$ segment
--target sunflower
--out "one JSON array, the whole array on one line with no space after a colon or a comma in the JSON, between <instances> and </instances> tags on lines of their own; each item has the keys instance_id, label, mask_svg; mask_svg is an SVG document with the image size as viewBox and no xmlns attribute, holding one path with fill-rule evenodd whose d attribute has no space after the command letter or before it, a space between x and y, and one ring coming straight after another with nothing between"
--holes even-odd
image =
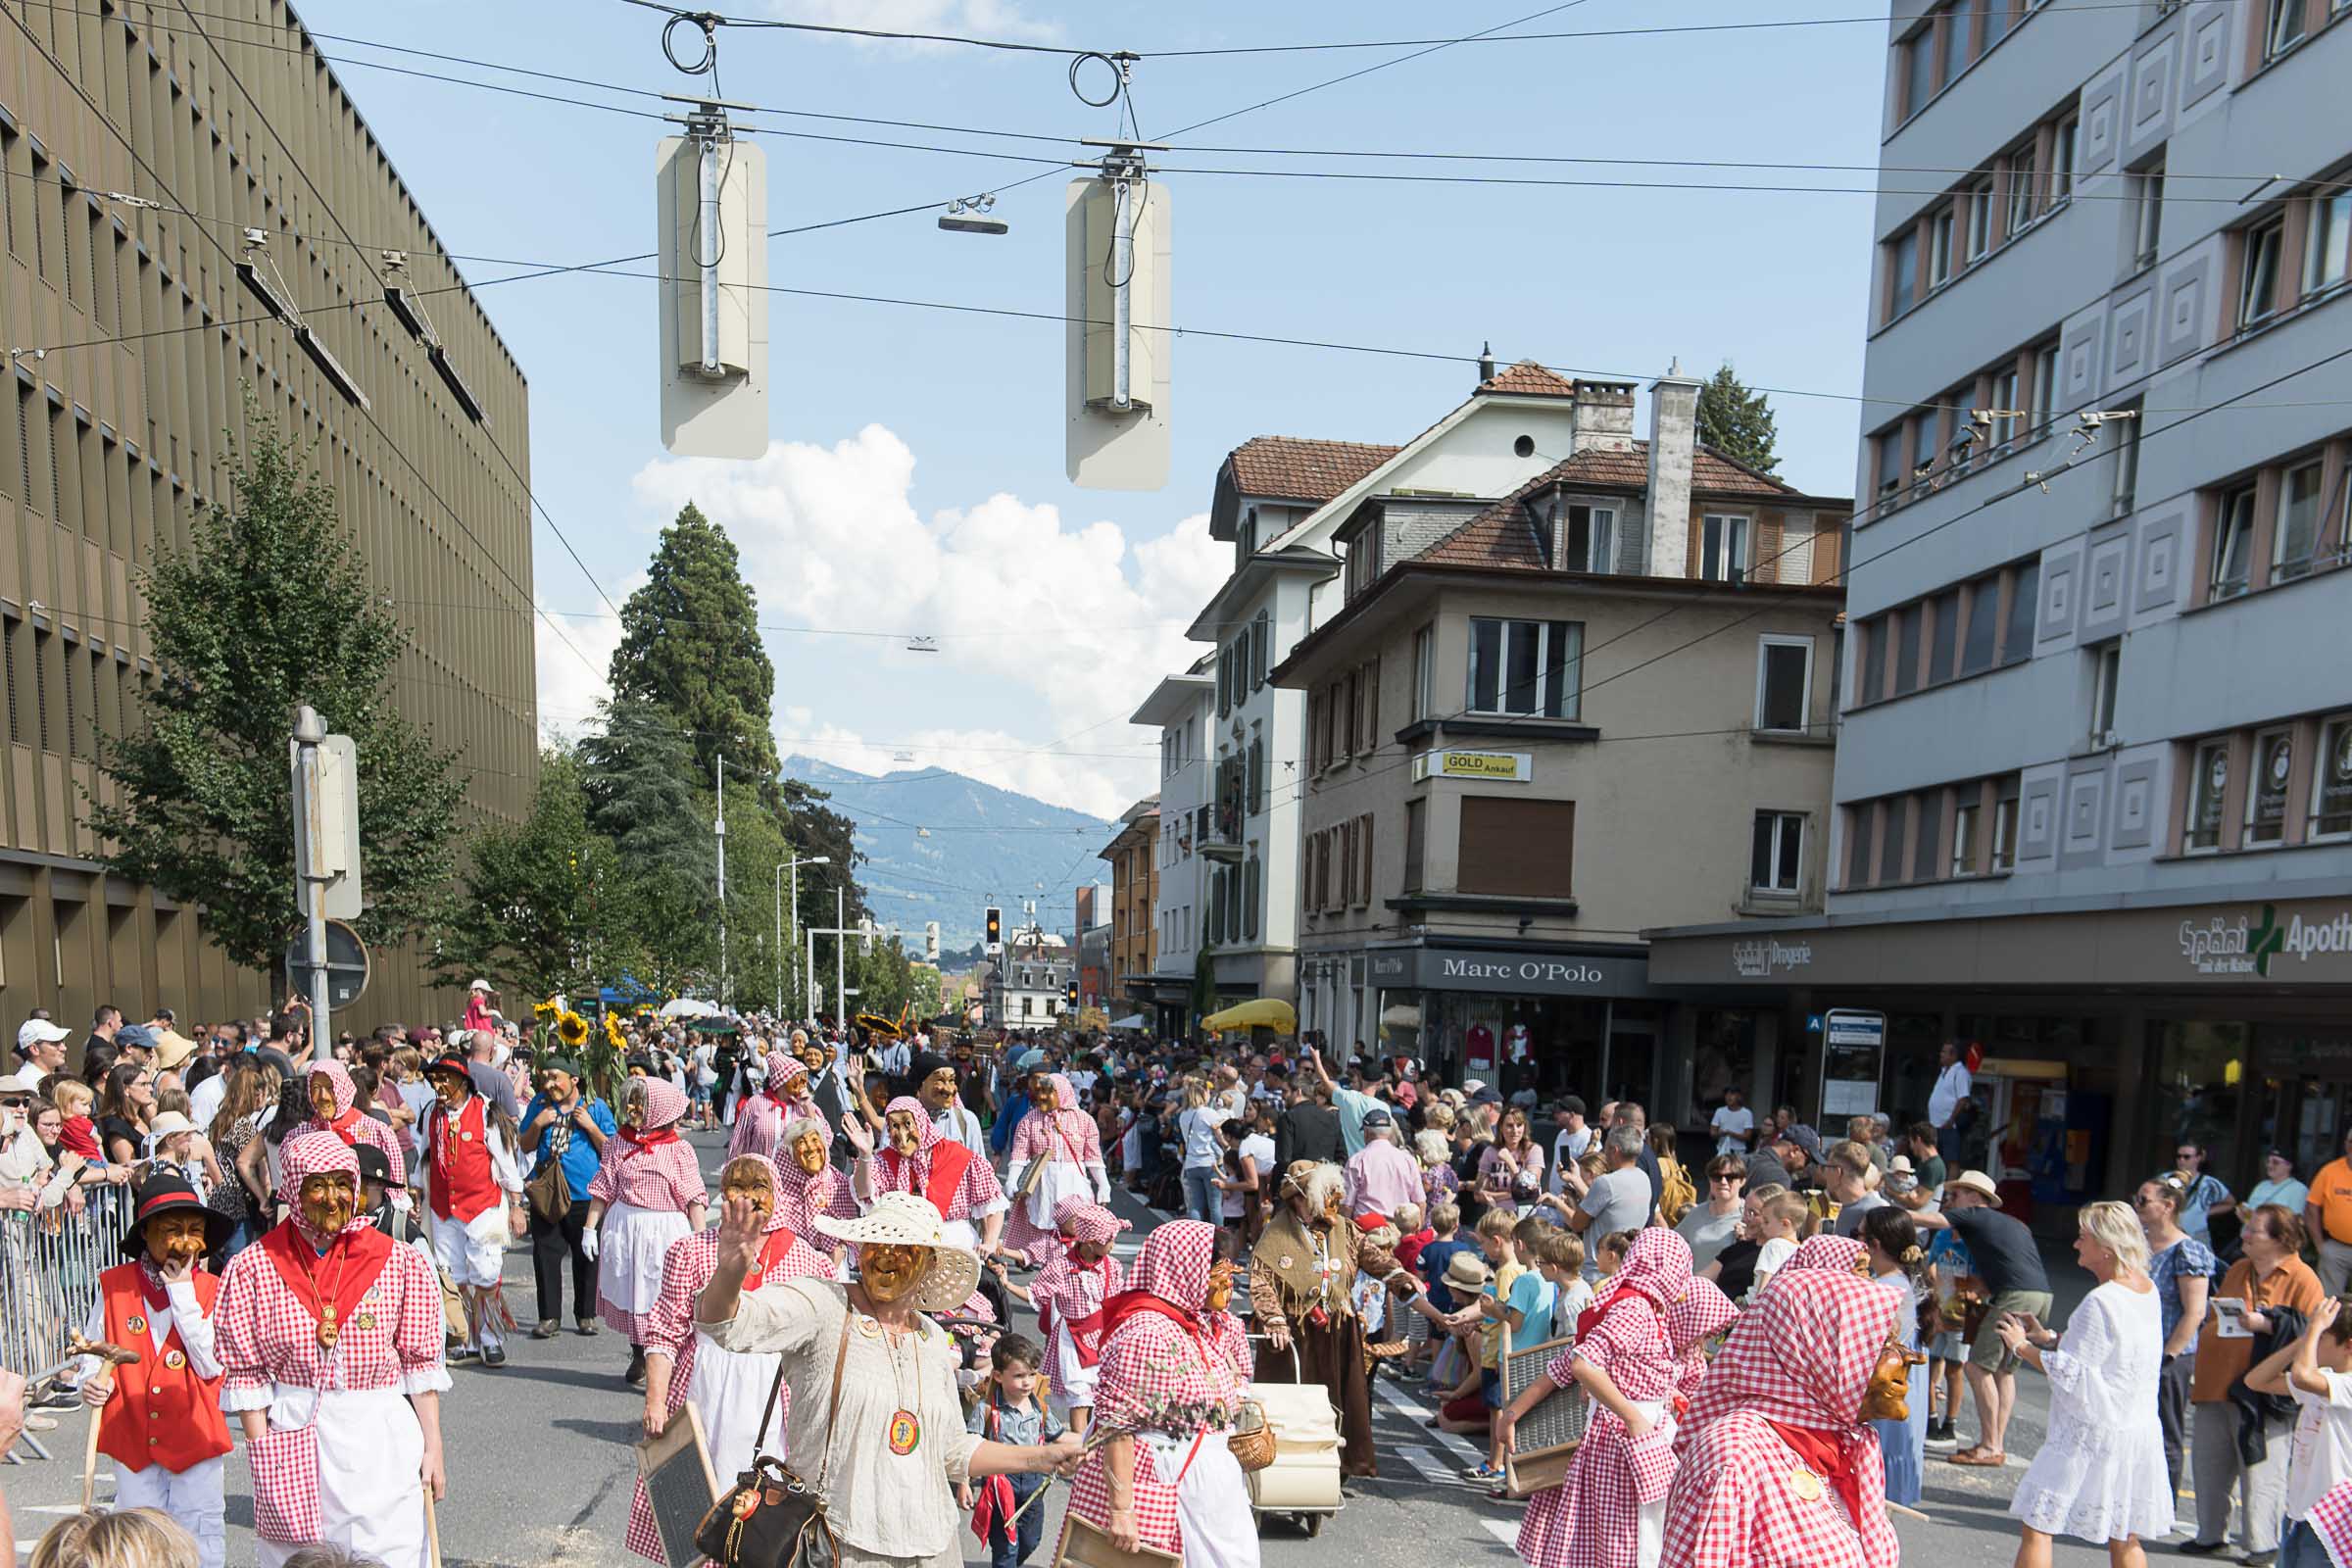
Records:
<instances>
[{"instance_id":1,"label":"sunflower","mask_svg":"<svg viewBox=\"0 0 2352 1568\"><path fill-rule=\"evenodd\" d=\"M628 1042L615 1013L608 1012L604 1019L608 1042L614 1051L625 1054L628 1048Z\"/></svg>"},{"instance_id":2,"label":"sunflower","mask_svg":"<svg viewBox=\"0 0 2352 1568\"><path fill-rule=\"evenodd\" d=\"M559 1009L557 1002L552 999L534 1004L533 1010L536 1015L544 1017L556 1013Z\"/></svg>"},{"instance_id":3,"label":"sunflower","mask_svg":"<svg viewBox=\"0 0 2352 1568\"><path fill-rule=\"evenodd\" d=\"M565 1008L559 1014L556 1026L558 1037L567 1050L577 1050L588 1039L589 1027L585 1019L575 1012Z\"/></svg>"}]
</instances>

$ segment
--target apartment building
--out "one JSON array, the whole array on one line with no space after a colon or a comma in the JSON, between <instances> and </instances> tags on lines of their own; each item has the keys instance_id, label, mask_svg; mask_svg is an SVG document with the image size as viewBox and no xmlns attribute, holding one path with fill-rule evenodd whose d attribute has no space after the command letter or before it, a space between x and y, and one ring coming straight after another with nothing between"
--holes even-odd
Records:
<instances>
[{"instance_id":1,"label":"apartment building","mask_svg":"<svg viewBox=\"0 0 2352 1568\"><path fill-rule=\"evenodd\" d=\"M1867 1022L1842 1060L1811 1063L1785 1086L1806 1107L1833 1079L1903 1115L1923 1108L1941 1040L1977 1041L1988 1060L1977 1083L1992 1161L2028 1201L2075 1202L2168 1164L2176 1139L2206 1140L2226 1182L2250 1181L2273 1144L2309 1168L2333 1154L2352 1116L2352 673L2333 646L2351 615L2352 125L2337 105L2352 69L2352 5L2339 0L2165 0L2109 9L1910 1L1891 22L1860 474L1829 909L1766 949L1730 929L1654 944L1652 974L1804 1020L1851 1008Z\"/></svg>"},{"instance_id":2,"label":"apartment building","mask_svg":"<svg viewBox=\"0 0 2352 1568\"><path fill-rule=\"evenodd\" d=\"M1511 1089L1640 1099L1662 1120L1704 1120L1700 1105L1731 1080L1748 1088L1753 1042L1724 1043L1708 1007L1680 1005L1650 984L1642 929L1717 919L1770 924L1822 908L1846 498L1810 496L1697 444L1696 381L1671 372L1649 386L1647 438L1635 437L1635 385L1566 379L1521 365L1482 383L1474 398L1504 440L1542 455L1539 470L1495 495L1434 495L1426 484L1371 482L1334 509L1328 540L1339 567L1313 586L1310 629L1269 674L1303 703L1304 749L1292 795L1302 838L1298 944L1300 1025L1371 1054L1410 1054Z\"/></svg>"},{"instance_id":3,"label":"apartment building","mask_svg":"<svg viewBox=\"0 0 2352 1568\"><path fill-rule=\"evenodd\" d=\"M344 87L281 0L228 0L162 26L94 3L9 8L0 23L0 317L15 411L0 418L0 646L6 657L8 770L0 794L0 986L11 1017L43 1005L71 1024L110 1002L140 1017L167 1004L184 1020L253 1014L283 994L284 977L234 971L203 935L203 914L100 871L86 801L111 799L95 765L102 740L136 719L138 694L158 677L137 577L163 547L186 548L192 517L227 495L251 399L292 440L311 449L386 602L415 635L391 685L398 707L467 768L472 816L517 821L529 808L536 769L526 381ZM378 953L368 994L337 1023L453 1015L461 998L427 989L413 955Z\"/></svg>"},{"instance_id":4,"label":"apartment building","mask_svg":"<svg viewBox=\"0 0 2352 1568\"><path fill-rule=\"evenodd\" d=\"M1129 1015L1136 1007L1149 1008L1152 1002L1152 979L1158 956L1159 925L1155 904L1158 882L1159 797L1152 794L1136 803L1121 814L1119 830L1101 853L1111 865L1108 972L1102 1004L1116 1016Z\"/></svg>"}]
</instances>

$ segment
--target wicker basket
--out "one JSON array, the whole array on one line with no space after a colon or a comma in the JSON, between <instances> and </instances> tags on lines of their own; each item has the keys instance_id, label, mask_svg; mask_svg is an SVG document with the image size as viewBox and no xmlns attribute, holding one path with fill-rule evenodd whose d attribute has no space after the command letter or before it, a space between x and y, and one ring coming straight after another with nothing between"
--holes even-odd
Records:
<instances>
[{"instance_id":1,"label":"wicker basket","mask_svg":"<svg viewBox=\"0 0 2352 1568\"><path fill-rule=\"evenodd\" d=\"M1245 1401L1237 1413L1234 1426L1228 1431L1227 1444L1240 1468L1246 1473L1263 1470L1273 1462L1276 1452L1276 1437L1271 1427L1266 1421L1262 1407L1256 1401Z\"/></svg>"}]
</instances>

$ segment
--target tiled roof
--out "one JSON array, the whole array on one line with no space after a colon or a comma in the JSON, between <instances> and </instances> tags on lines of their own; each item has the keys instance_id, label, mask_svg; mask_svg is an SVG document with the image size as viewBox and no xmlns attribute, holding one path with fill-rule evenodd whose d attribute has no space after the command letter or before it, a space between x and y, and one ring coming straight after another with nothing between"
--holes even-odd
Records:
<instances>
[{"instance_id":1,"label":"tiled roof","mask_svg":"<svg viewBox=\"0 0 2352 1568\"><path fill-rule=\"evenodd\" d=\"M1573 399L1576 395L1575 384L1533 361L1522 361L1509 366L1478 385L1476 392L1550 397Z\"/></svg>"},{"instance_id":2,"label":"tiled roof","mask_svg":"<svg viewBox=\"0 0 2352 1568\"><path fill-rule=\"evenodd\" d=\"M1260 436L1247 441L1228 456L1237 489L1242 494L1322 504L1329 501L1399 452L1399 447L1279 436Z\"/></svg>"}]
</instances>

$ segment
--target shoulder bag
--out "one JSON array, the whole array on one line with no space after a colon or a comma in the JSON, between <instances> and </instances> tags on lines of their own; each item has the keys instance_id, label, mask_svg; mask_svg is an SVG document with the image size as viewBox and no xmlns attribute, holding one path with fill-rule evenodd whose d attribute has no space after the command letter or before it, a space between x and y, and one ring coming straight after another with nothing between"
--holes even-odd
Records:
<instances>
[{"instance_id":1,"label":"shoulder bag","mask_svg":"<svg viewBox=\"0 0 2352 1568\"><path fill-rule=\"evenodd\" d=\"M695 1534L696 1547L718 1568L832 1568L840 1560L839 1543L830 1526L822 1496L829 1470L851 1322L846 1301L843 1327L833 1368L826 1428L826 1451L815 1485L807 1484L779 1458L764 1453L764 1441L783 1382L784 1369L781 1355L756 1443L752 1463L703 1518Z\"/></svg>"},{"instance_id":2,"label":"shoulder bag","mask_svg":"<svg viewBox=\"0 0 2352 1568\"><path fill-rule=\"evenodd\" d=\"M567 1217L572 1201L572 1195L563 1161L568 1148L571 1130L566 1124L552 1130L547 1149L525 1188L530 1209L543 1221L558 1222Z\"/></svg>"}]
</instances>

